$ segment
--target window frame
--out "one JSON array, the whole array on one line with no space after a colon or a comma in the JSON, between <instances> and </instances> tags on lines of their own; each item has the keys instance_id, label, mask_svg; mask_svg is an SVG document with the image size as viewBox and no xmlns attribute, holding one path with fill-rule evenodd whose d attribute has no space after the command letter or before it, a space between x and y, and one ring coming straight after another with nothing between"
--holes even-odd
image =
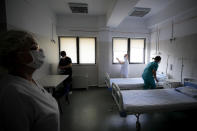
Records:
<instances>
[{"instance_id":1,"label":"window frame","mask_svg":"<svg viewBox=\"0 0 197 131\"><path fill-rule=\"evenodd\" d=\"M116 38L120 38L121 40L121 38L125 39L126 38L127 40L127 51L129 64L145 64L145 57L146 43L146 38L139 38L141 37L137 38L133 38L123 37L112 37L112 60L112 64L121 64L119 63L114 63L113 59L114 61L114 51L113 47L114 45L114 41L113 40ZM143 57L143 62L130 62L130 40L132 39L143 39L144 40L144 44Z\"/></svg>"},{"instance_id":2,"label":"window frame","mask_svg":"<svg viewBox=\"0 0 197 131\"><path fill-rule=\"evenodd\" d=\"M119 64L121 63L116 63L113 61L114 59L114 47L113 49L114 45L114 41L113 40L117 38L123 39L127 39L127 55L128 53L128 38L126 37L112 37L112 60L112 64Z\"/></svg>"},{"instance_id":3,"label":"window frame","mask_svg":"<svg viewBox=\"0 0 197 131\"><path fill-rule=\"evenodd\" d=\"M129 38L129 48L130 46L131 42L130 44L131 39L143 39L144 40L144 44L143 57L143 62L130 62L130 48L129 51L129 64L145 64L145 57L146 43L146 38Z\"/></svg>"},{"instance_id":4,"label":"window frame","mask_svg":"<svg viewBox=\"0 0 197 131\"><path fill-rule=\"evenodd\" d=\"M74 65L96 65L97 63L97 57L96 59L97 55L96 56L97 52L97 38L96 37L92 37L78 36L58 36L59 51L59 61L61 58L60 53L61 49L60 51L61 47L60 39L63 38L67 38L71 37L72 38L76 38L76 46L77 50L76 48L77 58L77 63L71 63ZM95 42L95 63L79 63L79 38L94 38Z\"/></svg>"}]
</instances>

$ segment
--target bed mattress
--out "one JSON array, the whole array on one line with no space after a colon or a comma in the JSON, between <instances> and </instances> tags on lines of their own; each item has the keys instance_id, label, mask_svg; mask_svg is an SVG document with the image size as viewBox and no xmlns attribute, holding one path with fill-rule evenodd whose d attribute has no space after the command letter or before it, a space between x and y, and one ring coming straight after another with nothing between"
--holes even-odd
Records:
<instances>
[{"instance_id":1,"label":"bed mattress","mask_svg":"<svg viewBox=\"0 0 197 131\"><path fill-rule=\"evenodd\" d=\"M197 108L197 99L187 96L179 92L174 89L158 89L156 90L123 90L121 91L123 99L123 107L125 111L131 113L131 114L140 113L156 112L169 111L174 111L188 109L193 108Z\"/></svg>"},{"instance_id":2,"label":"bed mattress","mask_svg":"<svg viewBox=\"0 0 197 131\"><path fill-rule=\"evenodd\" d=\"M144 85L144 82L142 78L111 78L110 81L110 85L111 87L113 82L114 83L118 85L121 90L132 90L130 89L134 90L139 89L137 90L142 89L143 89ZM161 87L162 86L164 82L160 82L156 83L157 87Z\"/></svg>"}]
</instances>

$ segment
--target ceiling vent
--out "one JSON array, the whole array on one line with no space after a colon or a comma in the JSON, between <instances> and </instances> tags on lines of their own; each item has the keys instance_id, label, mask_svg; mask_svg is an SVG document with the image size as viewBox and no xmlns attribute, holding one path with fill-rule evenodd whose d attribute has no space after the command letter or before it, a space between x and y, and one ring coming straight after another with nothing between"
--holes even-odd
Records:
<instances>
[{"instance_id":1,"label":"ceiling vent","mask_svg":"<svg viewBox=\"0 0 197 131\"><path fill-rule=\"evenodd\" d=\"M74 13L88 13L88 4L84 3L68 3L69 6L73 14Z\"/></svg>"},{"instance_id":2,"label":"ceiling vent","mask_svg":"<svg viewBox=\"0 0 197 131\"><path fill-rule=\"evenodd\" d=\"M135 7L133 7L135 8L131 11L130 16L142 17L149 13L151 9L149 8Z\"/></svg>"}]
</instances>

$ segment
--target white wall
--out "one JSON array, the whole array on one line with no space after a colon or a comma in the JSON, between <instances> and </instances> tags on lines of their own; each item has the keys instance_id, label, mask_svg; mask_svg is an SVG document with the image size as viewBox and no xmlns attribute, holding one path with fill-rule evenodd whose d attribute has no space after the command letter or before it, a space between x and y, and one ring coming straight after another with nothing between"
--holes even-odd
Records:
<instances>
[{"instance_id":1,"label":"white wall","mask_svg":"<svg viewBox=\"0 0 197 131\"><path fill-rule=\"evenodd\" d=\"M82 36L97 37L97 64L91 66L73 65L73 71L76 76L78 72L85 75L84 71L84 67L87 73L88 71L88 76L90 76L88 81L89 85L97 85L101 86L105 84L104 83L105 72L109 72L112 77L116 77L120 76L120 65L116 64L112 64L112 37L141 37L146 38L147 44L146 56L149 58L148 52L149 44L149 38L150 36L143 20L137 19L129 19L131 18L126 19L116 28L106 28L105 18L107 17L103 16L80 16L82 15L75 16L69 15L71 16L64 16L60 15L62 16L57 16L57 35L62 36ZM130 69L129 76L132 77L136 77L141 76L143 70L145 66L144 64L130 64L129 69Z\"/></svg>"},{"instance_id":2,"label":"white wall","mask_svg":"<svg viewBox=\"0 0 197 131\"><path fill-rule=\"evenodd\" d=\"M173 16L178 16L180 14L184 12L192 9L196 7L197 5L197 1L195 0L174 0L167 6L168 7L161 10L161 11L146 20L147 24L147 26L152 26L162 22L164 22L170 18L175 17Z\"/></svg>"},{"instance_id":3,"label":"white wall","mask_svg":"<svg viewBox=\"0 0 197 131\"><path fill-rule=\"evenodd\" d=\"M89 85L103 85L105 72L109 72L112 77L116 77L119 76L120 69L120 65L112 64L112 37L145 37L147 46L146 51L146 62L148 62L155 52L156 34L156 28L160 29L159 46L159 50L162 54L162 62L160 65L159 70L166 72L166 66L167 58L169 55L169 66L171 63L173 68L171 71L168 65L167 71L172 78L180 79L181 62L181 58L183 58L184 64L183 73L184 77L197 77L197 71L195 68L197 64L196 51L197 47L196 43L197 33L197 7L196 9L197 1L195 0L175 0L166 8L162 10L157 14L146 20L146 24L143 19L126 18L117 28L106 28L106 16L87 16L81 15L57 16L57 22L55 16L49 7L46 5L45 0L6 0L6 6L8 29L19 29L26 30L33 33L46 54L46 63L40 70L35 73L35 77L40 77L46 74L55 74L57 65L59 61L59 49L56 35L54 37L56 44L51 43L52 33L52 23L58 25L54 27L54 35L57 27L57 36L88 36L97 37L97 64L88 66L76 65L73 66L73 74L76 75L80 74L84 75L88 74L89 78ZM129 69L129 77L136 77L140 76L145 66L144 64L130 64ZM174 21L174 35L177 39L171 43L169 40L171 36L171 25L173 19ZM148 26L151 30L151 37L149 34ZM151 55L148 54L151 49Z\"/></svg>"},{"instance_id":4,"label":"white wall","mask_svg":"<svg viewBox=\"0 0 197 131\"><path fill-rule=\"evenodd\" d=\"M38 78L43 76L47 74L52 74L56 72L53 67L54 63L56 63L59 61L58 56L58 44L56 34L56 28L55 23L56 25L56 19L54 14L45 2L45 0L17 0L6 0L6 7L7 19L8 29L16 29L25 30L34 34L38 43L40 46L45 52L46 57L46 61L43 67L37 71L35 72L34 77ZM54 33L54 39L56 40L56 44L51 43L52 35L52 22L54 25L54 30L53 35Z\"/></svg>"},{"instance_id":5,"label":"white wall","mask_svg":"<svg viewBox=\"0 0 197 131\"><path fill-rule=\"evenodd\" d=\"M182 80L186 77L193 78L197 79L197 70L194 68L197 67L197 43L196 45L197 37L197 2L194 0L182 1L184 0L175 0L174 2L165 9L158 14L153 16L147 21L147 25L152 28L151 29L151 56L155 56L156 48L157 31L158 29L160 33L159 38L159 52L161 52L162 60L160 65L159 70L163 72L168 72L169 76L178 80L181 80L181 75L182 61L183 59L183 75ZM170 39L172 35L172 21L174 21L174 33L175 40L171 42ZM168 61L168 68L167 65L167 58L169 58ZM172 69L170 68L172 65Z\"/></svg>"}]
</instances>

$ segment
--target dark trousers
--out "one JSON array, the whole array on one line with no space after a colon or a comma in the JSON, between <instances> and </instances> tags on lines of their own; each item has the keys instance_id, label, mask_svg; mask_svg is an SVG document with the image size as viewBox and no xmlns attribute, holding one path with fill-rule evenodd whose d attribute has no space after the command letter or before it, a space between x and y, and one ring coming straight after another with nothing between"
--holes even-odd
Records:
<instances>
[{"instance_id":1,"label":"dark trousers","mask_svg":"<svg viewBox=\"0 0 197 131\"><path fill-rule=\"evenodd\" d=\"M70 76L65 80L63 82L63 86L61 86L53 93L54 97L58 97L62 96L66 93L67 93L72 90L72 76L68 75Z\"/></svg>"},{"instance_id":2,"label":"dark trousers","mask_svg":"<svg viewBox=\"0 0 197 131\"><path fill-rule=\"evenodd\" d=\"M65 88L69 88L69 91L72 91L72 75L69 75L67 79L63 81L63 84Z\"/></svg>"}]
</instances>

